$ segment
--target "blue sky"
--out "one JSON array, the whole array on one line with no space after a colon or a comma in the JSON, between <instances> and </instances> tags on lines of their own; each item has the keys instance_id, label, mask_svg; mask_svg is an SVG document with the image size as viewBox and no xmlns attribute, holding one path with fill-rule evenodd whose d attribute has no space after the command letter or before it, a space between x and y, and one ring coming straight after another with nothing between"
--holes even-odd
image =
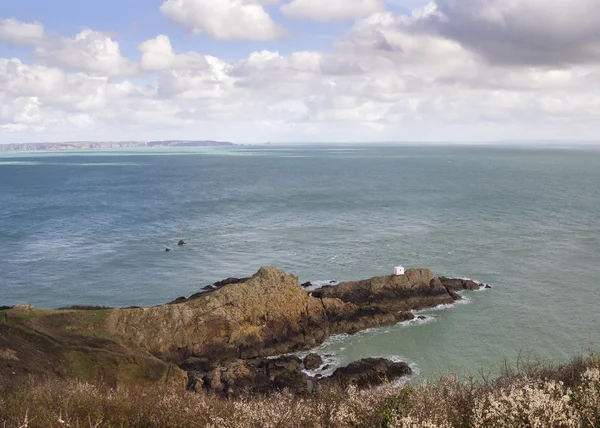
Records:
<instances>
[{"instance_id":1,"label":"blue sky","mask_svg":"<svg viewBox=\"0 0 600 428\"><path fill-rule=\"evenodd\" d=\"M0 142L91 139L210 138L246 142L279 141L462 141L571 139L596 141L600 132L600 2L594 0L414 0L246 0L107 0L100 2L66 0L7 0L0 3Z\"/></svg>"},{"instance_id":2,"label":"blue sky","mask_svg":"<svg viewBox=\"0 0 600 428\"><path fill-rule=\"evenodd\" d=\"M76 0L6 0L0 4L0 17L12 17L25 22L36 21L43 23L47 30L62 35L73 35L85 28L89 28L113 34L119 40L123 53L134 60L139 57L138 44L159 34L168 34L174 47L180 51L195 50L206 54L229 58L243 57L256 50L268 49L287 54L297 50L329 50L332 42L336 36L352 27L353 21L331 22L313 22L288 19L279 12L278 5L266 7L277 22L281 22L292 34L285 39L266 42L247 41L239 40L233 43L228 41L216 41L205 35L193 35L186 29L161 14L159 9L164 0L106 0L99 2ZM398 0L387 4L389 9L402 13L409 14L413 6L424 2ZM3 49L11 49L7 45Z\"/></svg>"}]
</instances>

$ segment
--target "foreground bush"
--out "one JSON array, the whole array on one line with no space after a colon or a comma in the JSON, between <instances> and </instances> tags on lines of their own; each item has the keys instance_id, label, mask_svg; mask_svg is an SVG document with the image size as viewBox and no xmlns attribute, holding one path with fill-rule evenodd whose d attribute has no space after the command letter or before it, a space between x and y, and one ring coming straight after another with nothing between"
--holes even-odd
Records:
<instances>
[{"instance_id":1,"label":"foreground bush","mask_svg":"<svg viewBox=\"0 0 600 428\"><path fill-rule=\"evenodd\" d=\"M0 426L13 427L241 427L487 427L600 427L600 367L595 361L578 360L558 368L535 365L506 370L498 379L476 383L450 375L435 382L397 388L389 385L362 393L352 388L346 391L334 388L322 390L310 397L297 397L285 392L267 397L247 397L226 399L210 395L189 393L158 386L141 389L112 389L70 381L55 380L37 384L32 380L24 385L3 384L0 398Z\"/></svg>"}]
</instances>

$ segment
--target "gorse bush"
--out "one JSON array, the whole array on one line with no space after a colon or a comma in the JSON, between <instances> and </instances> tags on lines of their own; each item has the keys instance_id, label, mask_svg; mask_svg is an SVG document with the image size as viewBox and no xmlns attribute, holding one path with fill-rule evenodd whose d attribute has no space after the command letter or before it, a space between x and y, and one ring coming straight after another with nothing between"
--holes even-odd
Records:
<instances>
[{"instance_id":1,"label":"gorse bush","mask_svg":"<svg viewBox=\"0 0 600 428\"><path fill-rule=\"evenodd\" d=\"M478 383L451 375L434 382L398 387L389 384L367 391L335 388L321 389L311 396L299 397L285 391L269 396L247 396L231 399L205 394L190 393L160 385L134 389L113 389L73 381L55 380L38 383L33 379L18 386L5 382L0 393L0 427L215 427L234 428L257 427L275 428L296 427L384 427L600 427L600 368L595 360L580 360L555 368L539 365L529 365L507 370L497 379Z\"/></svg>"}]
</instances>

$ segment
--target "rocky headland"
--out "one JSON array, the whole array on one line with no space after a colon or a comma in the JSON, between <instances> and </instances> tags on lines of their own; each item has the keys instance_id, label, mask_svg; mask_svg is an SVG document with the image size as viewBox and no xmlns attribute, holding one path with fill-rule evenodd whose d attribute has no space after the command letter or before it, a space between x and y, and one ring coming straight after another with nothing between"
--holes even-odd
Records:
<instances>
[{"instance_id":1,"label":"rocky headland","mask_svg":"<svg viewBox=\"0 0 600 428\"><path fill-rule=\"evenodd\" d=\"M263 267L250 278L230 278L208 287L188 298L181 297L168 304L156 307L115 309L82 307L48 311L22 306L0 310L0 376L36 375L70 377L116 385L125 383L170 382L192 390L205 390L228 395L250 392L264 393L285 388L299 394L309 394L321 384L334 382L341 385L369 386L411 374L409 365L378 359L363 360L336 370L330 378L309 377L308 371L317 369L323 364L318 355L310 355L303 361L291 354L317 347L331 335L344 333L351 334L370 328L394 324L415 318L413 311L452 303L460 299L459 291L480 289L484 286L472 281L435 277L429 269L409 269L405 275L377 277L362 281L346 282L309 292L302 287L297 277L271 267Z\"/></svg>"}]
</instances>

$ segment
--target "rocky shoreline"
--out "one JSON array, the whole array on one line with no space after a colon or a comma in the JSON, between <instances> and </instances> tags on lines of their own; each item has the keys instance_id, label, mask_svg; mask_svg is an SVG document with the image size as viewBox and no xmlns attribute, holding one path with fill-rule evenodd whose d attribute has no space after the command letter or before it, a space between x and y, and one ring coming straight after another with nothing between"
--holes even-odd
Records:
<instances>
[{"instance_id":1,"label":"rocky shoreline","mask_svg":"<svg viewBox=\"0 0 600 428\"><path fill-rule=\"evenodd\" d=\"M126 383L131 375L138 381L174 381L191 390L236 395L246 392L265 393L286 388L298 394L308 394L323 384L355 385L361 388L412 374L407 364L378 359L363 360L335 370L332 376L325 378L311 377L306 373L323 365L318 355L310 355L303 361L291 354L316 348L334 334L353 334L366 329L394 324L416 318L413 311L454 303L462 298L457 292L487 287L473 281L436 277L427 269L408 269L404 275L377 277L362 281L346 282L307 292L295 277L273 267L263 267L250 278L230 278L207 287L188 298L181 297L165 305L146 308L85 308L45 311L24 307L0 310L0 350L9 349L15 357L8 362L0 358L0 373L37 373L32 358L41 351L51 349L57 365L41 371L43 375L77 376L112 384Z\"/></svg>"}]
</instances>

